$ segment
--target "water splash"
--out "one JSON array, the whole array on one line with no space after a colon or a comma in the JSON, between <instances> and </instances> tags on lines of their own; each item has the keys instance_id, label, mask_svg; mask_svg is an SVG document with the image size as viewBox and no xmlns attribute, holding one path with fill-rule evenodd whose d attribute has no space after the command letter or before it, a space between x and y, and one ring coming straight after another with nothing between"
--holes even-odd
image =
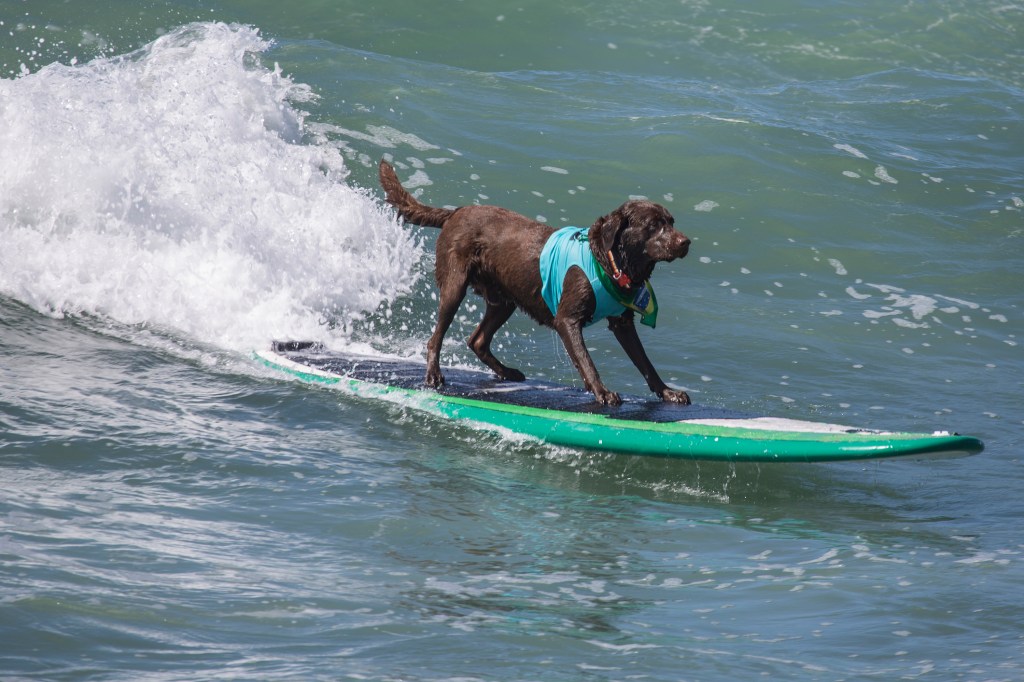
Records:
<instances>
[{"instance_id":1,"label":"water splash","mask_svg":"<svg viewBox=\"0 0 1024 682\"><path fill-rule=\"evenodd\" d=\"M316 99L311 89L260 63L270 46L252 27L204 22L183 27L130 54L72 66L55 63L16 79L0 79L0 149L0 292L50 314L97 314L119 322L170 328L197 340L233 350L248 350L275 336L332 337L351 321L412 287L422 249L370 193L347 184L344 159L335 147L306 138L304 104Z\"/></svg>"}]
</instances>

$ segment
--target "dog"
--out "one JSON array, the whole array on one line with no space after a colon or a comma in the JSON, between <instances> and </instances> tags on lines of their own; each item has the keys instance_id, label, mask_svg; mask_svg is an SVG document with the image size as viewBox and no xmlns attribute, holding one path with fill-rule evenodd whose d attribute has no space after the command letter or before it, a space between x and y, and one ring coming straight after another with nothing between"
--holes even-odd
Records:
<instances>
[{"instance_id":1,"label":"dog","mask_svg":"<svg viewBox=\"0 0 1024 682\"><path fill-rule=\"evenodd\" d=\"M490 350L493 336L518 307L539 324L555 329L586 387L602 405L620 406L622 397L604 387L581 333L584 327L607 317L611 331L652 390L664 401L686 405L691 403L686 392L670 388L662 381L645 352L635 326L634 316L639 311L645 323L652 325L658 308L648 281L656 264L683 258L689 251L690 239L674 228L674 217L663 207L651 201L630 200L585 228L553 228L498 206L470 205L452 209L430 207L419 202L402 185L392 165L382 159L378 175L387 200L405 222L442 229L437 239L435 277L441 294L436 327L427 344L426 384L436 389L445 383L439 364L442 341L470 287L485 300L486 308L480 324L466 341L477 357L504 381L524 381L524 373L501 363ZM565 251L558 251L555 242L564 243Z\"/></svg>"}]
</instances>

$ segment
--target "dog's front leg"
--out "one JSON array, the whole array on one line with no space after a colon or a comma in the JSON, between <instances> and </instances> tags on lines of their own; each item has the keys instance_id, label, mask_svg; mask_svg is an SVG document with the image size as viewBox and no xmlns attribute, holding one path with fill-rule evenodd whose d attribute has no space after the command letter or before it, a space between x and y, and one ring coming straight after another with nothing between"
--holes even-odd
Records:
<instances>
[{"instance_id":1,"label":"dog's front leg","mask_svg":"<svg viewBox=\"0 0 1024 682\"><path fill-rule=\"evenodd\" d=\"M587 389L594 394L598 402L607 405L617 406L622 403L621 397L616 393L607 389L602 382L591 357L585 345L582 333L582 325L578 320L562 319L556 316L554 326L560 337L572 362L581 376Z\"/></svg>"},{"instance_id":2,"label":"dog's front leg","mask_svg":"<svg viewBox=\"0 0 1024 682\"><path fill-rule=\"evenodd\" d=\"M627 310L620 316L609 317L609 326L622 347L644 378L651 390L665 401L687 405L691 404L688 394L683 391L669 388L661 379L647 355L635 327L634 314L632 310Z\"/></svg>"},{"instance_id":3,"label":"dog's front leg","mask_svg":"<svg viewBox=\"0 0 1024 682\"><path fill-rule=\"evenodd\" d=\"M552 325L560 336L569 356L584 382L587 389L594 394L599 403L610 405L620 405L622 401L619 395L605 388L584 342L582 331L585 322L593 316L596 308L596 301L591 285L581 269L573 265L566 274L562 293Z\"/></svg>"}]
</instances>

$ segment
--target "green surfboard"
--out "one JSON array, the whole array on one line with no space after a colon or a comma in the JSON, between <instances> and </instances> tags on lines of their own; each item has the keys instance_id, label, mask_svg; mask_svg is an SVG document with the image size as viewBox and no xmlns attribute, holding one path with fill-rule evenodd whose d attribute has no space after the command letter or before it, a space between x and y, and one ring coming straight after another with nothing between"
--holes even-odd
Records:
<instances>
[{"instance_id":1,"label":"green surfboard","mask_svg":"<svg viewBox=\"0 0 1024 682\"><path fill-rule=\"evenodd\" d=\"M598 405L591 394L575 387L542 381L505 382L483 371L446 369L446 384L439 391L423 386L424 365L407 359L362 356L329 351L318 344L303 342L275 342L271 350L255 352L255 357L266 366L308 383L335 387L360 397L390 400L442 417L488 428L501 428L552 444L594 450L683 459L740 462L830 462L904 457L921 458L969 456L983 451L983 443L977 438L945 432L921 433L889 432L807 421L755 415L709 406L681 406L633 396L623 396L623 405L616 407Z\"/></svg>"}]
</instances>

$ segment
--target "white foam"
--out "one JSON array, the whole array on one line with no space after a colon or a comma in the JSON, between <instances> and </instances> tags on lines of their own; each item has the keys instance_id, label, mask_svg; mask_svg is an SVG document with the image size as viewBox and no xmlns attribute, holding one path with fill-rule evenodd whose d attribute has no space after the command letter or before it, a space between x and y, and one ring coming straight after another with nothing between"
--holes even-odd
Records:
<instances>
[{"instance_id":1,"label":"white foam","mask_svg":"<svg viewBox=\"0 0 1024 682\"><path fill-rule=\"evenodd\" d=\"M961 299L937 294L938 297L951 302L968 308L974 310L978 309L980 306L980 304L974 302L968 301Z\"/></svg>"},{"instance_id":2,"label":"white foam","mask_svg":"<svg viewBox=\"0 0 1024 682\"><path fill-rule=\"evenodd\" d=\"M344 322L409 288L421 250L412 237L369 193L346 184L347 169L335 145L304 142L306 115L298 106L315 98L310 89L259 63L269 45L253 28L208 22L179 28L133 54L74 66L54 64L14 80L0 78L0 240L0 291L50 314L97 313L124 323L168 326L202 341L241 351L260 346L271 336L324 336L324 321Z\"/></svg>"},{"instance_id":3,"label":"white foam","mask_svg":"<svg viewBox=\"0 0 1024 682\"><path fill-rule=\"evenodd\" d=\"M858 158L864 159L868 159L868 156L856 148L851 145L847 144L834 144L833 147L838 150L846 152Z\"/></svg>"},{"instance_id":4,"label":"white foam","mask_svg":"<svg viewBox=\"0 0 1024 682\"><path fill-rule=\"evenodd\" d=\"M411 176L403 181L403 185L408 189L418 188L428 186L433 184L433 182L425 172L421 170L416 170Z\"/></svg>"},{"instance_id":5,"label":"white foam","mask_svg":"<svg viewBox=\"0 0 1024 682\"><path fill-rule=\"evenodd\" d=\"M857 291L853 286L849 286L845 290L848 295L853 298L858 300L862 300L866 299L871 298L871 294L863 294Z\"/></svg>"},{"instance_id":6,"label":"white foam","mask_svg":"<svg viewBox=\"0 0 1024 682\"><path fill-rule=\"evenodd\" d=\"M348 129L342 126L326 123L311 123L309 127L311 132L321 136L342 136L367 142L386 149L393 149L403 145L407 145L418 151L430 151L440 149L440 147L426 141L413 134L403 132L389 126L379 126L371 125L367 126L366 132L362 132Z\"/></svg>"},{"instance_id":7,"label":"white foam","mask_svg":"<svg viewBox=\"0 0 1024 682\"><path fill-rule=\"evenodd\" d=\"M884 166L878 165L874 172L875 177L881 181L890 184L898 184L898 182L887 170Z\"/></svg>"},{"instance_id":8,"label":"white foam","mask_svg":"<svg viewBox=\"0 0 1024 682\"><path fill-rule=\"evenodd\" d=\"M840 276L844 276L848 274L848 273L844 265L837 259L833 258L829 258L828 261L831 266L835 269L836 274Z\"/></svg>"},{"instance_id":9,"label":"white foam","mask_svg":"<svg viewBox=\"0 0 1024 682\"><path fill-rule=\"evenodd\" d=\"M930 314L934 313L937 308L937 303L936 299L929 296L917 294L911 294L905 296L893 293L886 300L891 302L891 305L896 308L904 308L909 310L914 319L919 320Z\"/></svg>"},{"instance_id":10,"label":"white foam","mask_svg":"<svg viewBox=\"0 0 1024 682\"><path fill-rule=\"evenodd\" d=\"M822 555L816 558L801 562L800 565L806 565L822 563L836 558L839 554L839 550L836 548L831 548Z\"/></svg>"}]
</instances>

